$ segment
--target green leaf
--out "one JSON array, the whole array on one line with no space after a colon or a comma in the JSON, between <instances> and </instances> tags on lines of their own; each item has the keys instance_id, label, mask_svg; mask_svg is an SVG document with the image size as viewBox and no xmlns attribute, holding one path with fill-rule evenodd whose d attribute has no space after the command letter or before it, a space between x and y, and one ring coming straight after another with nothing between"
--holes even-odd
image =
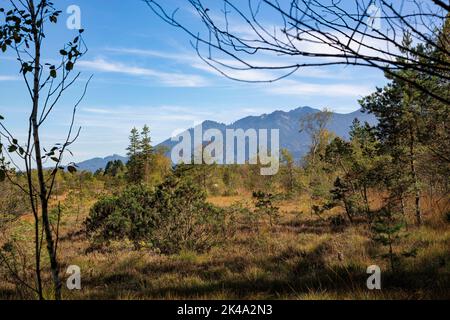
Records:
<instances>
[{"instance_id":1,"label":"green leaf","mask_svg":"<svg viewBox=\"0 0 450 320\"><path fill-rule=\"evenodd\" d=\"M66 50L60 50L60 54L64 56L66 56L68 54Z\"/></svg>"},{"instance_id":2,"label":"green leaf","mask_svg":"<svg viewBox=\"0 0 450 320\"><path fill-rule=\"evenodd\" d=\"M77 169L75 168L76 167L71 165L67 167L67 169L70 173L74 173L77 172Z\"/></svg>"},{"instance_id":3,"label":"green leaf","mask_svg":"<svg viewBox=\"0 0 450 320\"><path fill-rule=\"evenodd\" d=\"M12 153L16 151L17 150L17 146L13 145L12 145L8 147L8 152Z\"/></svg>"},{"instance_id":4,"label":"green leaf","mask_svg":"<svg viewBox=\"0 0 450 320\"><path fill-rule=\"evenodd\" d=\"M67 62L66 66L66 70L69 71L73 70L74 65L73 62L69 61L70 62Z\"/></svg>"},{"instance_id":5,"label":"green leaf","mask_svg":"<svg viewBox=\"0 0 450 320\"><path fill-rule=\"evenodd\" d=\"M4 120L5 118L4 117L0 115L0 120Z\"/></svg>"},{"instance_id":6,"label":"green leaf","mask_svg":"<svg viewBox=\"0 0 450 320\"><path fill-rule=\"evenodd\" d=\"M55 162L59 162L59 158L55 157L51 157L51 161L52 160Z\"/></svg>"},{"instance_id":7,"label":"green leaf","mask_svg":"<svg viewBox=\"0 0 450 320\"><path fill-rule=\"evenodd\" d=\"M52 78L56 78L57 77L57 73L55 69L53 69L50 71L50 75Z\"/></svg>"}]
</instances>

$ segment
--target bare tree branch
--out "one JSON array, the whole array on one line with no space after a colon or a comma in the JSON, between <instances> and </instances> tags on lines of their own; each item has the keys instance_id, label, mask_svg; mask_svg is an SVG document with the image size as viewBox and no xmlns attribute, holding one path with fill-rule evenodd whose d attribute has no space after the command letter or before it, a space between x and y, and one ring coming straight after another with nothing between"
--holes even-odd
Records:
<instances>
[{"instance_id":1,"label":"bare tree branch","mask_svg":"<svg viewBox=\"0 0 450 320\"><path fill-rule=\"evenodd\" d=\"M170 25L183 31L192 39L193 47L202 60L221 74L231 79L249 82L242 77L231 74L232 70L270 70L282 73L270 79L263 79L255 82L270 82L279 80L310 67L341 65L363 66L378 69L395 78L401 70L411 70L450 82L450 60L443 58L450 55L449 48L440 42L442 27L448 17L448 6L442 1L418 0L393 2L384 0L374 1L294 0L287 2L272 0L249 0L245 1L224 0L220 1L221 6L214 2L206 0L185 0L189 7L184 10L169 8L166 2L155 0L143 0L155 14ZM422 92L443 103L450 103L448 98L415 80L404 78L412 85ZM265 63L260 60L253 60L252 56L264 57L269 55L279 57L276 63ZM416 49L416 44L421 44L438 54L430 56L426 53ZM404 43L405 36L410 36L415 45L411 46ZM192 15L196 16L200 24L189 21ZM183 20L183 12L190 16L188 20Z\"/></svg>"}]
</instances>

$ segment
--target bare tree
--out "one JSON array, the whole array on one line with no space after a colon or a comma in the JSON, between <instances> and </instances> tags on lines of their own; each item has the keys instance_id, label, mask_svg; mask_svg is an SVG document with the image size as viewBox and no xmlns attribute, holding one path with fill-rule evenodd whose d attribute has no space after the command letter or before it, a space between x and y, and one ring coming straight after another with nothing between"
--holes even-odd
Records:
<instances>
[{"instance_id":1,"label":"bare tree","mask_svg":"<svg viewBox=\"0 0 450 320\"><path fill-rule=\"evenodd\" d=\"M326 129L332 119L333 115L331 111L327 109L325 109L320 112L314 113L307 115L300 120L300 132L304 132L310 136L311 142L310 151L312 158L312 163L315 164L316 162L317 153L322 142L323 142Z\"/></svg>"},{"instance_id":2,"label":"bare tree","mask_svg":"<svg viewBox=\"0 0 450 320\"><path fill-rule=\"evenodd\" d=\"M349 65L376 68L391 76L401 78L436 100L449 104L450 100L439 92L425 86L418 80L402 76L399 70L413 70L433 77L437 77L450 82L450 63L446 57L450 56L449 48L442 43L442 27L449 16L449 2L436 0L387 1L383 0L351 1L323 0L293 0L289 1L269 0L224 0L220 1L200 0L185 0L189 7L183 7L188 14L186 21L180 9L169 8L166 1L144 0L154 13L171 25L181 29L191 37L193 45L200 57L210 66L227 77L237 80L243 80L235 75L235 71L254 70L277 70L282 73L275 78L264 81L278 80L309 67L340 65ZM415 43L426 46L437 54L432 57L414 47L406 47L402 41L405 35L410 35ZM263 59L252 59L253 55L260 58L268 55L280 57L278 62L265 64ZM193 14L198 18L196 23L190 23Z\"/></svg>"},{"instance_id":3,"label":"bare tree","mask_svg":"<svg viewBox=\"0 0 450 320\"><path fill-rule=\"evenodd\" d=\"M54 225L50 222L49 213L49 203L55 184L55 180L59 170L65 169L62 165L64 154L77 138L80 132L74 128L74 121L77 108L85 94L89 81L86 82L82 96L75 104L71 112L71 121L67 135L62 142L56 144L52 147L46 149L41 138L41 130L63 95L75 82L79 78L80 73L72 75L75 63L88 51L82 36L83 30L79 30L75 38L61 49L59 53L60 59L56 65L43 58L43 49L46 27L51 23L56 23L61 12L55 8L52 2L45 0L10 0L7 8L0 8L0 49L4 52L11 50L15 54L20 65L20 72L26 85L27 90L31 100L31 106L28 121L28 131L26 141L18 141L10 130L1 122L4 118L0 116L0 135L6 145L0 143L0 178L8 180L23 191L28 196L34 218L35 275L36 279L35 290L39 299L43 299L43 288L41 272L41 252L44 240L46 245L50 264L55 299L61 299L61 282L57 251L58 243L59 217L57 219L58 225ZM27 184L22 184L14 178L17 171L25 171ZM72 163L66 168L71 172L76 171L75 167ZM48 171L46 167L53 168ZM36 172L37 182L34 177Z\"/></svg>"}]
</instances>

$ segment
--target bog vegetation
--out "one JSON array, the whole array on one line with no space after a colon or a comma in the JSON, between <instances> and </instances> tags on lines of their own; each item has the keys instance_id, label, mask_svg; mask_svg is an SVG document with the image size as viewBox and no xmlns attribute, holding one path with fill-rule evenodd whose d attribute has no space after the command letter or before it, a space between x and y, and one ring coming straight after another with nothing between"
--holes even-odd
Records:
<instances>
[{"instance_id":1,"label":"bog vegetation","mask_svg":"<svg viewBox=\"0 0 450 320\"><path fill-rule=\"evenodd\" d=\"M389 84L359 101L363 110L376 116L379 124L372 127L355 119L347 141L326 129L332 115L326 110L299 121L299 129L310 133L310 152L303 159L294 159L288 150L283 150L280 171L276 176L261 176L259 165L172 165L166 150L153 148L150 127L131 130L127 164L116 160L95 173L77 171L73 165L68 168L15 170L6 155L15 152L26 154L17 140L3 139L1 144L0 199L0 299L35 298L95 299L104 298L295 298L307 299L352 298L450 298L450 158L450 106L428 96L400 79L413 77L449 99L449 82L415 71L398 71L404 73L400 78L389 76ZM70 264L81 267L82 290L69 291L58 283ZM379 264L383 272L382 291L369 291L366 286L366 267ZM27 185L33 186L54 178L53 193L43 194L24 192ZM426 57L436 53L421 44L414 49L407 35L403 43ZM450 19L438 40L448 48ZM43 202L48 205L47 222L40 214ZM46 251L41 248L43 240L53 247Z\"/></svg>"}]
</instances>

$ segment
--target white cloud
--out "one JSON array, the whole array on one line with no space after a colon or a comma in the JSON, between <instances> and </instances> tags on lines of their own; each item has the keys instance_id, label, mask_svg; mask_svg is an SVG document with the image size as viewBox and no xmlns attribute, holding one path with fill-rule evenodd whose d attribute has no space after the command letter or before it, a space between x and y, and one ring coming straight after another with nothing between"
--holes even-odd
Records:
<instances>
[{"instance_id":1,"label":"white cloud","mask_svg":"<svg viewBox=\"0 0 450 320\"><path fill-rule=\"evenodd\" d=\"M194 123L211 117L212 114L201 110L197 111L194 107L170 106L163 106L141 105L139 106L117 106L112 108L102 107L90 107L82 108L77 117L77 121L82 127L90 129L107 129L114 132L116 136L127 137L130 129L135 126L141 127L145 124L149 124L153 131L155 140L158 142L168 137L173 128L188 128Z\"/></svg>"},{"instance_id":2,"label":"white cloud","mask_svg":"<svg viewBox=\"0 0 450 320\"><path fill-rule=\"evenodd\" d=\"M213 109L207 106L154 105L125 105L112 107L97 106L81 108L77 116L77 125L82 125L83 131L101 133L105 135L108 131L107 137L116 137L112 140L122 141L127 139L130 129L134 127L141 127L145 124L149 125L152 131L152 136L155 143L159 143L171 136L174 131L183 131L196 125L206 120L216 121L222 123L231 123L244 117L254 115L259 115L263 113L269 113L273 111L271 108L262 108L258 106L241 106L225 107L221 108L217 106Z\"/></svg>"},{"instance_id":3,"label":"white cloud","mask_svg":"<svg viewBox=\"0 0 450 320\"><path fill-rule=\"evenodd\" d=\"M360 54L388 60L392 59L392 54L400 54L398 48L389 41L381 39L379 35L363 28L359 33L351 33L351 27L356 27L357 19L348 19L350 32L344 28L338 29L327 28L326 24L315 25L311 28L318 28L321 32L311 30L306 26L297 29L293 27L294 22L279 16L273 16L271 21L267 20L268 15L264 17L262 13L267 10L276 13L271 6L261 5L253 8L257 22L252 20L248 21L237 11L230 6L225 16L223 8L210 5L208 15L218 29L227 31L249 46L257 48L260 43L268 42L285 48L287 52L295 51L299 52L334 55L343 53L343 48L335 46L337 43L348 45L352 50ZM398 42L403 39L403 29L399 26L386 25L381 31ZM317 58L309 56L294 55L295 63L314 63L332 60L337 61L345 61L345 58ZM255 57L271 53L270 51L259 50ZM322 12L324 19L330 18L332 21L335 16ZM191 8L187 11L197 18L199 17L197 12ZM207 39L209 30L203 30L207 32L199 34ZM314 25L305 17L306 24ZM244 15L252 15L247 11L243 9ZM274 56L279 56L279 52L271 52ZM299 33L302 40L297 39ZM261 47L271 47L269 44ZM390 54L385 54L379 51L384 51ZM288 35L284 32L287 27ZM288 61L290 57L284 56ZM237 39L235 43L239 45Z\"/></svg>"},{"instance_id":4,"label":"white cloud","mask_svg":"<svg viewBox=\"0 0 450 320\"><path fill-rule=\"evenodd\" d=\"M153 57L172 60L181 61L189 61L196 60L196 56L192 54L172 53L153 50L142 49L132 48L131 49L125 48L107 48L106 51L114 53L131 55L138 56L142 56Z\"/></svg>"},{"instance_id":5,"label":"white cloud","mask_svg":"<svg viewBox=\"0 0 450 320\"><path fill-rule=\"evenodd\" d=\"M81 61L77 64L82 68L89 70L110 73L116 73L129 75L133 76L154 78L166 85L176 87L202 87L208 85L208 81L202 77L197 75L164 72L153 69L133 66L126 65L122 63L109 61L98 57L97 59L88 61Z\"/></svg>"},{"instance_id":6,"label":"white cloud","mask_svg":"<svg viewBox=\"0 0 450 320\"><path fill-rule=\"evenodd\" d=\"M82 110L88 113L101 114L114 114L114 110L110 110L95 108L83 108Z\"/></svg>"},{"instance_id":7,"label":"white cloud","mask_svg":"<svg viewBox=\"0 0 450 320\"><path fill-rule=\"evenodd\" d=\"M369 85L351 84L317 84L307 83L289 80L279 82L276 86L269 87L267 91L272 94L283 95L314 96L343 97L358 97L367 95L374 91L375 88Z\"/></svg>"},{"instance_id":8,"label":"white cloud","mask_svg":"<svg viewBox=\"0 0 450 320\"><path fill-rule=\"evenodd\" d=\"M318 26L322 32L313 31L306 28L294 29L288 20L287 26L281 20L275 23L266 21L261 17L257 17L258 23L245 21L240 14L230 10L227 15L227 21L222 12L209 13L209 16L221 30L227 30L231 34L239 37L242 42L254 47L259 44L254 40L272 43L285 47L288 52L293 51L322 54L343 54L343 49L335 44L346 44L354 51L360 54L388 60L392 59L392 54L401 54L396 46L389 41L381 39L379 35L368 30L357 33L350 32L344 29L339 30ZM389 37L394 39L399 43L403 38L403 31L400 27L393 32L392 28L396 28L398 26L386 26L382 31ZM304 62L313 62L329 60L329 58L325 58L302 57L298 55L294 57L297 63L301 63L300 58ZM274 52L274 56L279 56L279 52ZM345 59L330 58L336 61ZM301 34L301 40L299 40L297 33ZM288 27L288 35L284 31ZM260 50L258 55L261 55L262 50ZM385 54L379 51L383 51L389 54ZM270 54L270 51L265 52Z\"/></svg>"},{"instance_id":9,"label":"white cloud","mask_svg":"<svg viewBox=\"0 0 450 320\"><path fill-rule=\"evenodd\" d=\"M17 76L16 76L0 75L0 81L17 81L21 79Z\"/></svg>"},{"instance_id":10,"label":"white cloud","mask_svg":"<svg viewBox=\"0 0 450 320\"><path fill-rule=\"evenodd\" d=\"M132 55L152 57L174 61L178 63L189 64L189 66L195 69L210 73L216 75L221 75L218 71L200 59L197 55L189 53L188 54L174 53L168 53L151 50L133 49L108 49L108 51ZM224 68L222 67L224 70L227 76L246 81L254 81L271 80L277 77L274 73L257 70L248 70L242 71ZM218 62L238 68L244 66L232 60L219 59ZM273 65L273 62L267 62L267 65Z\"/></svg>"},{"instance_id":11,"label":"white cloud","mask_svg":"<svg viewBox=\"0 0 450 320\"><path fill-rule=\"evenodd\" d=\"M244 59L245 62L252 66L259 67L264 67L267 69L254 70L256 69L244 70L239 70L247 67L246 65L236 60L221 58L216 59L217 63L214 61L208 61L212 64L215 65L228 76L245 81L268 81L276 79L292 70L279 71L275 70L268 70L269 68L284 67L287 65L294 65L299 62L298 57L273 55L268 54L264 55L262 54L259 59L252 58ZM192 68L213 74L222 76L217 70L207 64L195 54L191 52L175 53L165 52L153 50L120 48L106 48L108 52L135 56L150 57L173 61L179 64L187 64ZM333 72L325 68L313 67L308 67L298 71L293 77L329 79L341 79L347 77L342 73ZM224 67L228 66L232 68Z\"/></svg>"}]
</instances>

